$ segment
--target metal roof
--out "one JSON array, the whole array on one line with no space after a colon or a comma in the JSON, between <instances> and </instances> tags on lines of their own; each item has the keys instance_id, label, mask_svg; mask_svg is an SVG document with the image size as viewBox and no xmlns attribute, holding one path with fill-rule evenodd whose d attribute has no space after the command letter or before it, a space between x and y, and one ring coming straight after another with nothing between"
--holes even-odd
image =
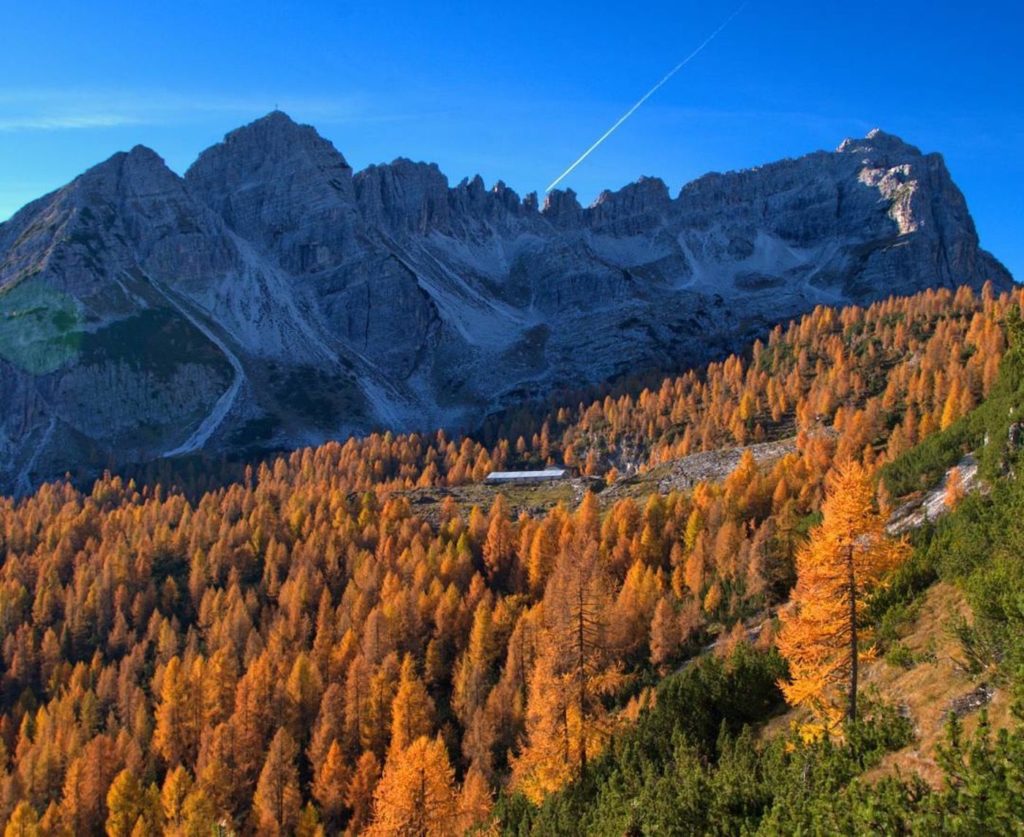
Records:
<instances>
[{"instance_id":1,"label":"metal roof","mask_svg":"<svg viewBox=\"0 0 1024 837\"><path fill-rule=\"evenodd\" d=\"M496 471L489 474L486 479L491 480L539 479L548 478L558 478L566 475L566 469L550 468L551 469L528 471Z\"/></svg>"}]
</instances>

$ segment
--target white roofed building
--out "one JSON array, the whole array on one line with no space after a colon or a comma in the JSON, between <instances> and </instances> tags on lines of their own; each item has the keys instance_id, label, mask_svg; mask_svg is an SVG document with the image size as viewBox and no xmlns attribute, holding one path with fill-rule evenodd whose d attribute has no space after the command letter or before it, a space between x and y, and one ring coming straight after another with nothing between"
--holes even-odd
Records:
<instances>
[{"instance_id":1,"label":"white roofed building","mask_svg":"<svg viewBox=\"0 0 1024 837\"><path fill-rule=\"evenodd\" d=\"M567 468L547 468L543 470L519 471L493 471L486 477L485 482L489 484L528 483L555 481L568 478L570 474Z\"/></svg>"}]
</instances>

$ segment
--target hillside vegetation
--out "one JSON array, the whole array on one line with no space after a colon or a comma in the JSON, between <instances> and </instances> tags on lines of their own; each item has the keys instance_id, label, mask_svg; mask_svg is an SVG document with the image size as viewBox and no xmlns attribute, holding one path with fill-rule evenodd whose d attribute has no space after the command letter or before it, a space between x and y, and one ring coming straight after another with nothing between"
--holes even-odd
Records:
<instances>
[{"instance_id":1,"label":"hillside vegetation","mask_svg":"<svg viewBox=\"0 0 1024 837\"><path fill-rule=\"evenodd\" d=\"M793 823L825 823L823 806L859 772L910 736L907 722L881 708L847 734L844 745L775 740L755 748L743 725L759 722L780 701L775 681L784 674L769 619L752 650L745 625L764 623L794 585L794 553L819 519L827 476L839 459L883 463L915 485L927 483L914 446L977 412L1004 420L989 404L1004 398L1019 362L998 367L1006 348L1007 319L1023 298L960 289L837 311L822 307L752 347L750 354L667 380L658 389L513 417L499 442L382 434L295 452L191 500L174 488L105 477L86 493L66 484L48 484L23 501L0 500L0 625L4 638L0 710L0 818L19 833L208 833L215 823L241 833L456 833L487 823L520 832L662 828L678 810L682 828L792 830ZM1001 468L986 495L970 495L920 543L877 613L895 613L939 575L963 586L976 618L959 628L977 666L1016 683L1020 668L1017 546L1005 527L1021 509L1013 449L997 454L985 447L983 460ZM476 484L490 469L564 459L611 485L603 505L593 492L536 504ZM759 464L748 450L725 479L660 493L662 465L692 453L792 436L792 449ZM946 804L936 792L886 781L880 800L917 799L907 816ZM863 791L850 784L838 814L853 823ZM730 659L685 663L713 640ZM631 467L648 493L618 488ZM416 504L417 491L434 491L430 504Z\"/></svg>"},{"instance_id":2,"label":"hillside vegetation","mask_svg":"<svg viewBox=\"0 0 1024 837\"><path fill-rule=\"evenodd\" d=\"M864 718L845 729L843 737L809 741L773 717L782 701L775 679L783 679L784 663L774 652L739 645L729 658L710 657L664 680L653 709L641 715L633 728L616 736L598 762L588 767L572 785L535 807L514 796L503 801L501 820L507 832L520 834L805 833L920 833L967 834L1018 833L1022 826L1021 802L1024 794L1024 656L1024 484L1016 476L1024 462L1020 419L1024 407L1024 329L1015 315L1008 323L1013 341L990 397L978 408L882 469L890 484L922 484L935 476L936 462L955 462L965 444L978 441L989 488L960 499L950 513L918 534L914 553L874 603L874 620L889 651L889 662L874 665L908 671L939 667L936 643L948 654L943 685L927 673L896 686L899 675L876 672L875 685L908 699L900 708L877 698ZM937 709L946 720L940 742L929 741L923 762L895 761L909 771L892 773L886 753L901 751L922 734L935 739L934 722ZM998 690L1006 693L1000 728L994 729L984 708L966 736L962 717L985 705ZM908 645L895 638L901 627L925 617L932 634Z\"/></svg>"}]
</instances>

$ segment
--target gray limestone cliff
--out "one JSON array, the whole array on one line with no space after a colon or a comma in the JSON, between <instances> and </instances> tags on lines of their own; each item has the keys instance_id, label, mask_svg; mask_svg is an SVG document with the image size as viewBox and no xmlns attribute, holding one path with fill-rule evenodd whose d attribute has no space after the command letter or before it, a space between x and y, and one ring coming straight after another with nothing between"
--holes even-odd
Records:
<instances>
[{"instance_id":1,"label":"gray limestone cliff","mask_svg":"<svg viewBox=\"0 0 1024 837\"><path fill-rule=\"evenodd\" d=\"M0 492L24 492L45 478L197 451L236 452L302 445L385 427L395 429L470 428L488 412L561 386L601 381L631 371L680 369L740 347L773 324L825 303L859 303L934 287L1013 283L1005 268L980 246L967 206L942 160L879 130L821 152L744 171L705 175L673 195L659 178L644 178L583 207L571 190L521 198L501 182L488 190L479 176L452 186L437 166L401 159L354 173L340 152L312 129L276 112L229 134L180 177L143 146L110 158L61 189L26 206L0 228Z\"/></svg>"}]
</instances>

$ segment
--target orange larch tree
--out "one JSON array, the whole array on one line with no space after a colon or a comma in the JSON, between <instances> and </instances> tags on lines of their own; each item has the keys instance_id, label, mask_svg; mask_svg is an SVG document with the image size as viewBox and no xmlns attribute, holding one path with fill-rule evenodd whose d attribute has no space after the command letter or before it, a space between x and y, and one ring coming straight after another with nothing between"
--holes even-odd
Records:
<instances>
[{"instance_id":1,"label":"orange larch tree","mask_svg":"<svg viewBox=\"0 0 1024 837\"><path fill-rule=\"evenodd\" d=\"M650 633L650 656L651 662L662 670L667 670L667 664L680 647L683 639L682 623L676 612L670 596L664 595L659 599L652 618Z\"/></svg>"},{"instance_id":2,"label":"orange larch tree","mask_svg":"<svg viewBox=\"0 0 1024 837\"><path fill-rule=\"evenodd\" d=\"M945 482L944 503L948 508L955 508L963 498L965 494L965 489L963 475L959 466L955 466L948 471Z\"/></svg>"},{"instance_id":3,"label":"orange larch tree","mask_svg":"<svg viewBox=\"0 0 1024 837\"><path fill-rule=\"evenodd\" d=\"M333 741L330 746L322 766L314 778L311 792L319 804L327 825L335 827L340 823L342 813L345 807L345 796L349 786L352 772L337 741Z\"/></svg>"},{"instance_id":4,"label":"orange larch tree","mask_svg":"<svg viewBox=\"0 0 1024 837\"><path fill-rule=\"evenodd\" d=\"M415 671L415 664L411 656L406 656L403 661L398 689L392 705L391 716L392 728L390 746L396 756L413 743L418 738L429 735L434 726L435 706L425 687Z\"/></svg>"},{"instance_id":5,"label":"orange larch tree","mask_svg":"<svg viewBox=\"0 0 1024 837\"><path fill-rule=\"evenodd\" d=\"M295 763L298 752L297 746L285 728L281 728L276 732L268 750L266 761L260 774L253 799L254 814L258 824L259 832L263 834L291 834L297 821L301 804L301 797Z\"/></svg>"},{"instance_id":6,"label":"orange larch tree","mask_svg":"<svg viewBox=\"0 0 1024 837\"><path fill-rule=\"evenodd\" d=\"M624 680L610 634L612 603L608 573L593 537L596 531L584 500L577 515L583 521L576 532L566 528L559 558L547 586L543 603L544 629L540 637L538 657L530 678L526 725L528 740L513 765L513 783L535 802L566 783L577 772L585 769L588 758L601 750L610 732L613 721L603 699L621 688Z\"/></svg>"},{"instance_id":7,"label":"orange larch tree","mask_svg":"<svg viewBox=\"0 0 1024 837\"><path fill-rule=\"evenodd\" d=\"M366 833L370 835L422 835L426 837L441 837L457 833L458 817L458 798L454 782L454 774L444 745L440 738L432 739L422 736L411 743L405 751L392 751L374 796L374 821Z\"/></svg>"},{"instance_id":8,"label":"orange larch tree","mask_svg":"<svg viewBox=\"0 0 1024 837\"><path fill-rule=\"evenodd\" d=\"M797 553L797 582L789 609L782 611L778 648L789 664L790 679L779 684L789 704L809 706L827 727L834 727L844 715L851 720L856 720L859 664L867 654L862 647L868 637L862 623L867 596L906 555L906 541L891 539L886 532L887 515L876 505L872 474L856 461L850 461L836 467L829 478L821 525L811 532L811 538Z\"/></svg>"}]
</instances>

